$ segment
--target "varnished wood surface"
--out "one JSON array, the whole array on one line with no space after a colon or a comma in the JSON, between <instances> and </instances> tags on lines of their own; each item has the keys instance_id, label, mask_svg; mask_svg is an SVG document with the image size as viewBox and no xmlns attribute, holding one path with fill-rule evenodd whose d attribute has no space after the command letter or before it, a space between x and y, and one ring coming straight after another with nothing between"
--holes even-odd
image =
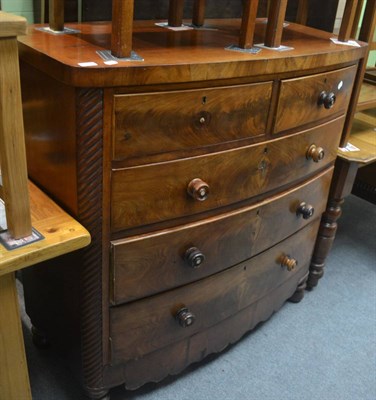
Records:
<instances>
[{"instance_id":1,"label":"varnished wood surface","mask_svg":"<svg viewBox=\"0 0 376 400\"><path fill-rule=\"evenodd\" d=\"M353 125L349 139L349 143L350 143L359 149L359 151L342 151L340 147L337 154L344 160L357 163L360 165L368 164L376 161L376 108L362 113L363 112L356 113L353 121Z\"/></svg>"},{"instance_id":2,"label":"varnished wood surface","mask_svg":"<svg viewBox=\"0 0 376 400\"><path fill-rule=\"evenodd\" d=\"M319 219L299 232L263 253L232 268L195 283L142 300L110 309L112 349L112 359L115 364L140 357L199 332L219 323L255 302L289 279L294 279L295 274L302 276L302 269L307 270L319 223ZM184 305L197 316L193 325L183 329L174 318L176 312ZM299 261L297 267L292 272L281 266L281 257L287 254Z\"/></svg>"},{"instance_id":3,"label":"varnished wood surface","mask_svg":"<svg viewBox=\"0 0 376 400\"><path fill-rule=\"evenodd\" d=\"M113 387L125 382L125 387L129 389L135 389L150 381L158 382L169 375L176 375L189 365L202 360L210 354L219 352L225 349L228 345L237 341L248 331L252 329L262 321L267 319L285 303L286 299L293 294L300 279L304 278L306 268L302 268L294 278L286 281L276 288L266 296L253 303L236 314L211 327L170 345L152 352L143 357L131 360L125 364L111 365L106 366L104 370L104 379L107 385Z\"/></svg>"},{"instance_id":4,"label":"varnished wood surface","mask_svg":"<svg viewBox=\"0 0 376 400\"><path fill-rule=\"evenodd\" d=\"M254 32L255 28L257 11L258 7L258 0L248 0L244 3L243 10L242 21L240 31L239 43L239 47L247 49L252 48L254 43L253 41L254 37Z\"/></svg>"},{"instance_id":5,"label":"varnished wood surface","mask_svg":"<svg viewBox=\"0 0 376 400\"><path fill-rule=\"evenodd\" d=\"M64 0L49 0L49 25L51 30L56 31L63 31L64 29Z\"/></svg>"},{"instance_id":6,"label":"varnished wood surface","mask_svg":"<svg viewBox=\"0 0 376 400\"><path fill-rule=\"evenodd\" d=\"M131 56L132 46L132 32L133 22L134 0L115 0L111 3L113 8L112 15L111 46L111 54L118 58L126 58Z\"/></svg>"},{"instance_id":7,"label":"varnished wood surface","mask_svg":"<svg viewBox=\"0 0 376 400\"><path fill-rule=\"evenodd\" d=\"M4 13L0 14L0 154L2 185L2 194L5 206L8 230L12 236L17 239L27 236L31 234L31 225L27 187L27 176L26 155L22 109L17 40L16 36L8 37L11 31L15 35L18 31L22 31L21 26L26 29L26 20L13 17Z\"/></svg>"},{"instance_id":8,"label":"varnished wood surface","mask_svg":"<svg viewBox=\"0 0 376 400\"><path fill-rule=\"evenodd\" d=\"M361 87L357 105L356 110L360 111L372 108L376 108L376 82L370 83L372 82L363 81Z\"/></svg>"},{"instance_id":9,"label":"varnished wood surface","mask_svg":"<svg viewBox=\"0 0 376 400\"><path fill-rule=\"evenodd\" d=\"M56 199L71 213L76 216L78 215L77 185L76 118L75 112L76 108L76 93L75 89L44 75L39 71L21 62L21 83L24 121L26 129L25 137L27 152L28 172L30 177L51 196Z\"/></svg>"},{"instance_id":10,"label":"varnished wood surface","mask_svg":"<svg viewBox=\"0 0 376 400\"><path fill-rule=\"evenodd\" d=\"M268 14L268 19L267 26L264 43L268 47L272 48L276 48L280 47L281 43L287 6L287 0L271 0L271 2Z\"/></svg>"},{"instance_id":11,"label":"varnished wood surface","mask_svg":"<svg viewBox=\"0 0 376 400\"><path fill-rule=\"evenodd\" d=\"M25 17L17 16L12 14L6 13L0 10L0 38L9 37L15 37L21 35L25 35L27 30L27 25Z\"/></svg>"},{"instance_id":12,"label":"varnished wood surface","mask_svg":"<svg viewBox=\"0 0 376 400\"><path fill-rule=\"evenodd\" d=\"M225 87L225 88L211 88L189 91L178 91L129 95L116 95L114 99L114 117L115 121L113 145L113 154L114 160L119 160L179 150L201 148L214 144L218 144L244 138L265 135L272 88L271 82L257 84Z\"/></svg>"},{"instance_id":13,"label":"varnished wood surface","mask_svg":"<svg viewBox=\"0 0 376 400\"><path fill-rule=\"evenodd\" d=\"M26 358L25 354L22 330L15 277L14 273L9 273L4 275L0 275L0 364L0 399L14 399L31 400L31 393ZM0 269L1 267L1 258L0 260Z\"/></svg>"},{"instance_id":14,"label":"varnished wood surface","mask_svg":"<svg viewBox=\"0 0 376 400\"><path fill-rule=\"evenodd\" d=\"M294 233L322 214L325 209L332 172L331 168L311 180L298 187L251 206L192 224L177 227L170 230L160 231L150 235L144 235L113 241L112 259L113 301L117 304L144 297L195 281L243 261L261 252ZM192 269L184 260L184 252L192 246L196 247L205 255L205 260L199 268ZM297 208L303 201L313 206L315 210L313 218L305 219L297 214ZM278 227L273 223L278 220Z\"/></svg>"},{"instance_id":15,"label":"varnished wood surface","mask_svg":"<svg viewBox=\"0 0 376 400\"><path fill-rule=\"evenodd\" d=\"M30 181L29 185L32 226L46 238L11 251L7 250L2 246L0 246L0 275L7 274L11 272L37 263L84 247L90 243L90 236L86 229L84 228L53 202Z\"/></svg>"},{"instance_id":16,"label":"varnished wood surface","mask_svg":"<svg viewBox=\"0 0 376 400\"><path fill-rule=\"evenodd\" d=\"M153 21L134 21L133 48L145 61L139 62L120 62L115 65L106 65L96 51L110 49L110 23L67 24L68 27L79 29L82 33L71 35L51 35L35 30L34 26L29 26L28 35L19 39L21 59L33 65L59 80L77 86L93 86L98 87L155 84L173 82L195 82L216 79L227 79L257 76L295 71L308 71L320 67L353 62L365 53L364 47L354 48L333 44L330 38L334 35L300 25L290 24L284 30L284 45L294 48L287 53L263 49L257 54L248 54L225 50L225 47L238 42L240 20L208 20L205 29L175 32L156 26ZM261 19L255 26L255 42L262 43L266 24ZM98 66L80 67L77 63L96 62Z\"/></svg>"},{"instance_id":17,"label":"varnished wood surface","mask_svg":"<svg viewBox=\"0 0 376 400\"><path fill-rule=\"evenodd\" d=\"M314 121L329 117L339 112L345 112L351 97L354 80L357 70L357 65L343 69L301 78L296 78L282 81L281 86L275 126L274 132L279 132ZM336 100L332 108L328 109L318 103L320 95L324 90L327 93L334 93ZM295 112L288 112L293 110Z\"/></svg>"},{"instance_id":18,"label":"varnished wood surface","mask_svg":"<svg viewBox=\"0 0 376 400\"><path fill-rule=\"evenodd\" d=\"M341 41L345 42L349 40L351 36L351 33L354 22L356 15L358 0L347 0L345 5L345 9L342 18L340 30L338 35L338 39Z\"/></svg>"},{"instance_id":19,"label":"varnished wood surface","mask_svg":"<svg viewBox=\"0 0 376 400\"><path fill-rule=\"evenodd\" d=\"M174 161L116 170L112 174L112 194L111 198L112 220L112 232L134 227L199 213L238 202L298 180L315 172L334 161L344 118L339 118L331 122L291 136L228 151ZM209 197L204 201L193 200L187 193L187 187L190 181L199 177L211 187ZM305 154L312 143L324 148L326 153L324 159L317 163L307 159Z\"/></svg>"}]
</instances>

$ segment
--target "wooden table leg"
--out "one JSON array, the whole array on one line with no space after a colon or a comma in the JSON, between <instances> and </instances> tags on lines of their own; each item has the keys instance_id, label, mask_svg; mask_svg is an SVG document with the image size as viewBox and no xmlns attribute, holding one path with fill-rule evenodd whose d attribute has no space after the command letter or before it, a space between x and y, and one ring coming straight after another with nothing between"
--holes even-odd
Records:
<instances>
[{"instance_id":1,"label":"wooden table leg","mask_svg":"<svg viewBox=\"0 0 376 400\"><path fill-rule=\"evenodd\" d=\"M309 275L306 288L311 289L317 285L319 280L324 275L324 269L325 261L334 241L337 228L337 221L341 215L341 207L346 196L350 194L353 186L358 168L357 162L349 162L337 157L335 169L326 210L322 217L318 234L311 262Z\"/></svg>"},{"instance_id":2,"label":"wooden table leg","mask_svg":"<svg viewBox=\"0 0 376 400\"><path fill-rule=\"evenodd\" d=\"M22 330L19 309L15 277L14 272L0 276L0 361L1 365L0 370L0 399L18 399L27 400L31 399L31 394Z\"/></svg>"}]
</instances>

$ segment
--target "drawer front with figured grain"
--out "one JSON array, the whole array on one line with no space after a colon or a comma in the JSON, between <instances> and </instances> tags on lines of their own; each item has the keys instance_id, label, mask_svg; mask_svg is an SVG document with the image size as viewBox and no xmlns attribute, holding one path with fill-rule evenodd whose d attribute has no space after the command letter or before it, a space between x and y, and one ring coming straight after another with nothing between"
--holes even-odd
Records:
<instances>
[{"instance_id":1,"label":"drawer front with figured grain","mask_svg":"<svg viewBox=\"0 0 376 400\"><path fill-rule=\"evenodd\" d=\"M111 225L113 232L200 213L251 198L299 180L323 168L335 160L339 138L343 125L343 117L330 122L294 135L228 151L174 161L116 170L112 173Z\"/></svg>"},{"instance_id":2,"label":"drawer front with figured grain","mask_svg":"<svg viewBox=\"0 0 376 400\"><path fill-rule=\"evenodd\" d=\"M270 293L277 287L289 280L294 280L297 284L307 272L319 224L319 218L294 235L266 251L252 258L229 269L197 282L157 295L110 309L110 331L112 346L112 362L117 363L141 357L156 350L195 334L228 318Z\"/></svg>"},{"instance_id":3,"label":"drawer front with figured grain","mask_svg":"<svg viewBox=\"0 0 376 400\"><path fill-rule=\"evenodd\" d=\"M112 250L113 304L119 304L148 296L201 279L246 260L270 247L296 232L316 218L320 218L325 209L333 166L314 178L295 188L256 204L198 222L150 234L112 241Z\"/></svg>"},{"instance_id":4,"label":"drawer front with figured grain","mask_svg":"<svg viewBox=\"0 0 376 400\"><path fill-rule=\"evenodd\" d=\"M257 136L265 134L272 88L272 82L229 87L142 94L115 95L114 102L113 159L117 161L136 157L190 149Z\"/></svg>"},{"instance_id":5,"label":"drawer front with figured grain","mask_svg":"<svg viewBox=\"0 0 376 400\"><path fill-rule=\"evenodd\" d=\"M274 132L277 133L333 116L346 111L351 96L354 79L357 70L357 66L352 66L342 69L300 78L285 80L281 81L281 86L276 117L276 122Z\"/></svg>"}]
</instances>

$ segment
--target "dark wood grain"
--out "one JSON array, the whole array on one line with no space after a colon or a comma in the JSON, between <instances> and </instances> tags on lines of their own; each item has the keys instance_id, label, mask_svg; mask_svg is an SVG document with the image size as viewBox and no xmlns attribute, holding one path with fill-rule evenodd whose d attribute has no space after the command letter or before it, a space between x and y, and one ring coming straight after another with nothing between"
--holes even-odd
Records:
<instances>
[{"instance_id":1,"label":"dark wood grain","mask_svg":"<svg viewBox=\"0 0 376 400\"><path fill-rule=\"evenodd\" d=\"M319 223L319 219L309 225L296 235L289 238L265 252L230 269L195 283L155 296L119 307L112 308L110 312L111 320L112 357L114 364L141 357L158 349L193 335L214 325L226 319L252 304L289 279L296 279L296 275L301 276L302 270L307 271ZM181 328L174 318L176 311L183 305L187 306L196 316L196 322L188 328ZM281 266L280 259L285 254L289 254L298 260L298 265L292 272Z\"/></svg>"},{"instance_id":2,"label":"dark wood grain","mask_svg":"<svg viewBox=\"0 0 376 400\"><path fill-rule=\"evenodd\" d=\"M156 84L197 82L217 80L249 78L290 72L302 74L306 71L311 71L324 66L329 69L337 65L353 62L364 54L365 50L363 44L360 48L339 46L334 45L330 40L331 34L291 23L284 30L284 44L293 48L288 54L290 62L286 62L286 53L267 50L263 50L258 54L247 54L223 50L231 44L238 43L240 20L207 20L207 26L218 30L192 30L180 32L171 32L167 29L155 26L154 21L145 22L134 21L133 49L144 58L143 62L124 62L113 65L106 65L96 51L111 48L111 25L107 23L89 24L70 24L69 27L76 28L82 32L78 35L50 35L33 29L29 30L30 34L19 38L21 59L60 81L74 86L103 87L140 86ZM258 20L255 30L255 41L263 42L265 24ZM98 66L83 68L78 66L79 62L95 61Z\"/></svg>"},{"instance_id":3,"label":"dark wood grain","mask_svg":"<svg viewBox=\"0 0 376 400\"><path fill-rule=\"evenodd\" d=\"M336 149L343 124L343 117L305 132L269 142L204 156L113 171L112 180L112 232L134 227L199 213L247 199L259 193L263 193L313 173L333 162L336 156ZM201 202L192 199L187 193L188 182L197 177L208 183L211 191L207 199ZM312 142L324 148L326 152L324 160L318 163L306 159L306 153Z\"/></svg>"},{"instance_id":4,"label":"dark wood grain","mask_svg":"<svg viewBox=\"0 0 376 400\"><path fill-rule=\"evenodd\" d=\"M332 172L332 167L312 180L292 190L273 197L263 202L193 224L186 225L152 234L133 237L112 242L113 280L113 301L117 304L144 297L195 281L243 261L261 252L294 233L322 214L325 209ZM205 256L205 260L199 268L191 269L184 260L184 251L195 245ZM299 203L304 201L312 205L315 209L313 218L306 220L296 214Z\"/></svg>"},{"instance_id":5,"label":"dark wood grain","mask_svg":"<svg viewBox=\"0 0 376 400\"><path fill-rule=\"evenodd\" d=\"M357 71L357 66L353 66L344 69L327 73L289 80L282 81L275 125L274 132L279 132L290 129L296 126L307 124L307 123L329 117L339 112L342 113L346 110L351 98L354 79ZM336 100L334 106L328 109L318 103L320 95L324 90L327 93L334 93ZM288 111L292 109L300 111L292 113Z\"/></svg>"},{"instance_id":6,"label":"dark wood grain","mask_svg":"<svg viewBox=\"0 0 376 400\"><path fill-rule=\"evenodd\" d=\"M37 325L51 334L55 345L66 358L78 360L78 371L87 393L94 399L102 398L110 387L125 383L130 389L176 372L237 340L248 330L267 318L288 299L301 300L320 214L322 210L339 139L343 128L347 104L343 98L325 115L302 111L299 86L309 106L315 89L321 88L319 80L307 91L305 82L320 74L323 81L340 69L356 66L367 52L362 42L359 48L337 45L330 41L332 35L291 22L283 31L283 44L293 48L285 53L263 48L257 55L227 50L227 45L238 44L241 20L206 20L203 28L176 32L155 25L155 20L133 22L132 47L144 60L107 65L96 51L111 49L111 23L68 24L81 32L73 35L50 35L30 27L29 34L20 39L21 70L30 176L89 228L94 243L86 252L55 261L56 267L43 276L33 270L25 281L28 312ZM172 314L184 305L197 315L197 323L185 329L176 324ZM308 221L295 214L300 201L314 202L317 214ZM257 20L254 29L254 42L263 43L266 27L265 20ZM325 148L324 160L307 159L306 154L311 145ZM187 271L181 256L188 257L187 268L194 266L192 255L206 258L199 269ZM284 98L284 84L295 78L299 81L289 98ZM281 257L286 258L288 268L298 264L291 272L280 268ZM346 121L350 123L354 100L352 96ZM157 11L158 4L153 2L153 10L167 16L167 7ZM273 129L285 119L288 123L283 130ZM97 63L92 67L84 67L79 64L88 61ZM192 2L184 11L192 16Z\"/></svg>"},{"instance_id":7,"label":"dark wood grain","mask_svg":"<svg viewBox=\"0 0 376 400\"><path fill-rule=\"evenodd\" d=\"M107 365L104 372L106 385L116 386L125 382L126 389L136 389L149 381L158 382L170 375L178 374L189 365L202 360L210 354L222 351L230 344L236 342L246 333L262 321L267 319L285 303L285 299L290 297L296 289L299 280L304 277L306 268L302 268L301 272L295 275L296 279L287 280L266 296L253 303L220 323L161 349L152 352L140 358L131 360L126 363Z\"/></svg>"},{"instance_id":8,"label":"dark wood grain","mask_svg":"<svg viewBox=\"0 0 376 400\"><path fill-rule=\"evenodd\" d=\"M114 115L115 121L113 158L118 161L131 158L186 149L192 149L254 136L265 135L272 85L271 81L259 84L229 87L215 89L209 88L190 91L179 91L133 95L123 95L115 96Z\"/></svg>"}]
</instances>

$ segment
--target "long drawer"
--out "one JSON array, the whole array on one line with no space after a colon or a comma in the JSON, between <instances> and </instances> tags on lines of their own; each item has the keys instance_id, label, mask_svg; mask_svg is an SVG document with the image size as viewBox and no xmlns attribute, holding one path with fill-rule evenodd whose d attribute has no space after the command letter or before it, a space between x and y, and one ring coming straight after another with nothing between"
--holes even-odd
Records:
<instances>
[{"instance_id":1,"label":"long drawer","mask_svg":"<svg viewBox=\"0 0 376 400\"><path fill-rule=\"evenodd\" d=\"M115 95L114 103L113 159L118 161L122 159L180 150L196 148L265 134L272 89L272 82L261 83L220 88L210 88L193 90L121 95Z\"/></svg>"},{"instance_id":2,"label":"long drawer","mask_svg":"<svg viewBox=\"0 0 376 400\"><path fill-rule=\"evenodd\" d=\"M151 295L201 279L246 260L270 247L299 230L324 212L333 168L330 168L316 177L293 189L251 206L198 222L154 233L112 241L112 272L113 286L112 303L119 304Z\"/></svg>"},{"instance_id":3,"label":"long drawer","mask_svg":"<svg viewBox=\"0 0 376 400\"><path fill-rule=\"evenodd\" d=\"M288 280L294 280L297 284L307 272L319 224L319 218L297 233L263 253L235 266L230 269L186 286L124 305L110 308L110 328L112 359L114 364L141 357L156 350L195 334L228 318L265 296ZM297 264L291 269L282 265L286 257L290 260L295 260ZM192 324L192 318L184 320L181 312L185 309L196 317Z\"/></svg>"},{"instance_id":4,"label":"long drawer","mask_svg":"<svg viewBox=\"0 0 376 400\"><path fill-rule=\"evenodd\" d=\"M199 213L241 201L291 183L317 171L335 160L339 137L343 127L344 117L335 120L303 132L286 137L228 151L174 161L113 170L111 191L111 227L113 232L185 216ZM325 154L323 159L314 161L308 154L312 150L321 148Z\"/></svg>"},{"instance_id":5,"label":"long drawer","mask_svg":"<svg viewBox=\"0 0 376 400\"><path fill-rule=\"evenodd\" d=\"M274 132L276 133L333 116L346 111L351 96L354 79L357 69L357 65L334 71L314 75L301 78L288 79L281 82L281 86L276 117L276 122Z\"/></svg>"}]
</instances>

